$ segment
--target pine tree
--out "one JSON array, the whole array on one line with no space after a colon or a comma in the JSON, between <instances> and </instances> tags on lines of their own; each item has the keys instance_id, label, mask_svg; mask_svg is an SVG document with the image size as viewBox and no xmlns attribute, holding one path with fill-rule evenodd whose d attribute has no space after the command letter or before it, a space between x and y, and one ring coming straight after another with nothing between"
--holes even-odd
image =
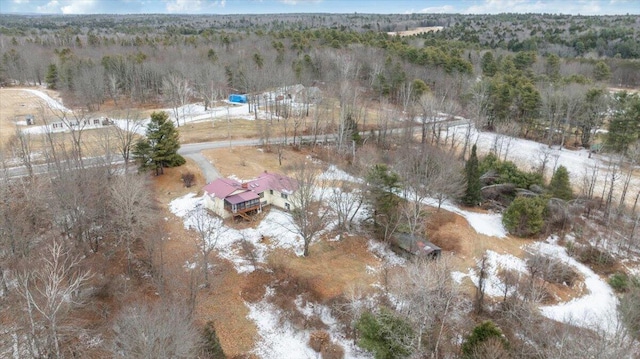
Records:
<instances>
[{"instance_id":1,"label":"pine tree","mask_svg":"<svg viewBox=\"0 0 640 359\"><path fill-rule=\"evenodd\" d=\"M45 80L49 89L57 89L57 85L59 80L58 70L56 65L54 64L50 64L48 68L47 74Z\"/></svg>"},{"instance_id":2,"label":"pine tree","mask_svg":"<svg viewBox=\"0 0 640 359\"><path fill-rule=\"evenodd\" d=\"M573 194L570 183L569 178L569 174L567 170L564 166L559 166L553 175L549 186L551 193L553 197L558 198L565 200L570 200L573 198Z\"/></svg>"},{"instance_id":3,"label":"pine tree","mask_svg":"<svg viewBox=\"0 0 640 359\"><path fill-rule=\"evenodd\" d=\"M134 157L138 160L141 170L155 169L157 175L163 174L164 167L173 167L182 165L186 162L184 158L177 153L180 146L179 141L179 134L171 121L167 112L155 112L151 114L151 122L147 125L146 137L137 142L134 149Z\"/></svg>"},{"instance_id":4,"label":"pine tree","mask_svg":"<svg viewBox=\"0 0 640 359\"><path fill-rule=\"evenodd\" d=\"M471 333L462 344L462 351L465 358L473 358L475 353L483 344L492 339L497 340L503 350L509 347L508 343L504 337L501 330L491 321L485 321L475 327Z\"/></svg>"},{"instance_id":5,"label":"pine tree","mask_svg":"<svg viewBox=\"0 0 640 359\"><path fill-rule=\"evenodd\" d=\"M605 143L608 148L616 152L622 153L626 153L630 145L640 138L640 97L636 94L630 94L626 92L619 92L614 95L614 113L609 125L608 132Z\"/></svg>"},{"instance_id":6,"label":"pine tree","mask_svg":"<svg viewBox=\"0 0 640 359\"><path fill-rule=\"evenodd\" d=\"M409 357L412 353L411 342L415 335L410 325L402 318L396 315L390 310L383 307L379 312L374 314L369 312L363 313L357 322L356 327L360 334L358 345L372 353L376 359L392 359Z\"/></svg>"},{"instance_id":7,"label":"pine tree","mask_svg":"<svg viewBox=\"0 0 640 359\"><path fill-rule=\"evenodd\" d=\"M498 66L491 51L487 51L483 56L481 62L481 66L484 77L485 76L491 77L495 75L498 69Z\"/></svg>"},{"instance_id":8,"label":"pine tree","mask_svg":"<svg viewBox=\"0 0 640 359\"><path fill-rule=\"evenodd\" d=\"M467 187L463 199L464 204L471 206L475 206L479 204L482 200L481 184L480 180L479 163L477 156L477 146L473 145L470 158L465 165L465 171L467 183Z\"/></svg>"}]
</instances>

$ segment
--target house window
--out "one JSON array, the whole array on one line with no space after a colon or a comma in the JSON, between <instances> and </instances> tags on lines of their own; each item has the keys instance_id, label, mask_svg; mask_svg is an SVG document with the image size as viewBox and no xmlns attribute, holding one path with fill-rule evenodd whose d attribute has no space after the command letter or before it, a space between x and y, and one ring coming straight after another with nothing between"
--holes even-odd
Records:
<instances>
[{"instance_id":1,"label":"house window","mask_svg":"<svg viewBox=\"0 0 640 359\"><path fill-rule=\"evenodd\" d=\"M289 203L285 203L285 208L286 210L290 210L290 204Z\"/></svg>"},{"instance_id":2,"label":"house window","mask_svg":"<svg viewBox=\"0 0 640 359\"><path fill-rule=\"evenodd\" d=\"M258 194L260 198L264 198L264 192L261 192Z\"/></svg>"},{"instance_id":3,"label":"house window","mask_svg":"<svg viewBox=\"0 0 640 359\"><path fill-rule=\"evenodd\" d=\"M273 190L269 190L271 196L272 194L273 196Z\"/></svg>"},{"instance_id":4,"label":"house window","mask_svg":"<svg viewBox=\"0 0 640 359\"><path fill-rule=\"evenodd\" d=\"M288 197L288 195L284 193L281 193L281 197L284 199L287 199Z\"/></svg>"}]
</instances>

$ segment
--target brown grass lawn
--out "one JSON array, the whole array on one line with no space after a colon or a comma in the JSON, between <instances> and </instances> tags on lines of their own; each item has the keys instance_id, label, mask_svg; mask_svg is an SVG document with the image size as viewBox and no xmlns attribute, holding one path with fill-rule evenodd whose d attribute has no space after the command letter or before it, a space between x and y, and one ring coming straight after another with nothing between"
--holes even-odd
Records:
<instances>
[{"instance_id":1,"label":"brown grass lawn","mask_svg":"<svg viewBox=\"0 0 640 359\"><path fill-rule=\"evenodd\" d=\"M237 147L218 149L203 151L203 155L216 167L222 176L227 177L233 175L241 179L247 179L254 178L261 173L265 171L276 172L284 174L288 174L288 167L300 161L304 161L310 153L308 150L295 151L290 147L286 147L283 152L282 167L278 161L278 155L275 146L269 150L262 147Z\"/></svg>"}]
</instances>

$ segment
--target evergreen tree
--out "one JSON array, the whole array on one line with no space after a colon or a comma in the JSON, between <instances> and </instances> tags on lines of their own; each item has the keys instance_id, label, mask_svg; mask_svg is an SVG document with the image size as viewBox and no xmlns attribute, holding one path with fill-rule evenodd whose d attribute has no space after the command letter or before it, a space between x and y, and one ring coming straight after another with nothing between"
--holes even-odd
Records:
<instances>
[{"instance_id":1,"label":"evergreen tree","mask_svg":"<svg viewBox=\"0 0 640 359\"><path fill-rule=\"evenodd\" d=\"M522 237L527 237L539 234L543 227L545 218L546 200L544 197L517 197L504 212L502 221L505 227L511 234Z\"/></svg>"},{"instance_id":2,"label":"evergreen tree","mask_svg":"<svg viewBox=\"0 0 640 359\"><path fill-rule=\"evenodd\" d=\"M389 216L396 211L401 199L396 195L396 193L400 187L399 181L399 177L396 173L392 171L384 164L376 164L367 173L366 178L369 188L369 192L368 199L375 212L374 221L375 221L378 214Z\"/></svg>"},{"instance_id":3,"label":"evergreen tree","mask_svg":"<svg viewBox=\"0 0 640 359\"><path fill-rule=\"evenodd\" d=\"M414 334L410 325L400 317L396 316L392 311L382 308L379 313L374 314L366 312L361 316L355 326L360 333L359 346L373 353L375 359L384 359L407 358L412 352L410 344Z\"/></svg>"},{"instance_id":4,"label":"evergreen tree","mask_svg":"<svg viewBox=\"0 0 640 359\"><path fill-rule=\"evenodd\" d=\"M553 80L554 81L560 78L560 57L555 54L550 54L547 58L545 64L545 72L549 78Z\"/></svg>"},{"instance_id":5,"label":"evergreen tree","mask_svg":"<svg viewBox=\"0 0 640 359\"><path fill-rule=\"evenodd\" d=\"M481 60L481 65L482 71L484 76L491 77L495 75L498 69L498 66L491 51L487 51L483 56Z\"/></svg>"},{"instance_id":6,"label":"evergreen tree","mask_svg":"<svg viewBox=\"0 0 640 359\"><path fill-rule=\"evenodd\" d=\"M606 146L615 152L626 153L629 146L640 138L640 96L636 94L630 94L626 92L622 92L614 94L614 112L613 117L609 125L609 131L606 138Z\"/></svg>"},{"instance_id":7,"label":"evergreen tree","mask_svg":"<svg viewBox=\"0 0 640 359\"><path fill-rule=\"evenodd\" d=\"M482 200L480 176L477 154L477 146L474 144L472 148L471 155L469 159L465 165L465 171L467 183L467 187L465 193L463 197L463 202L467 205L471 206L475 206L479 204Z\"/></svg>"},{"instance_id":8,"label":"evergreen tree","mask_svg":"<svg viewBox=\"0 0 640 359\"><path fill-rule=\"evenodd\" d=\"M208 321L203 329L202 337L203 350L207 355L208 358L215 359L222 359L226 358L215 329L213 322Z\"/></svg>"},{"instance_id":9,"label":"evergreen tree","mask_svg":"<svg viewBox=\"0 0 640 359\"><path fill-rule=\"evenodd\" d=\"M508 348L508 342L503 337L501 330L491 321L486 321L478 325L477 325L463 343L462 350L465 358L473 358L480 346L484 343L493 338L499 341L502 345L503 350Z\"/></svg>"},{"instance_id":10,"label":"evergreen tree","mask_svg":"<svg viewBox=\"0 0 640 359\"><path fill-rule=\"evenodd\" d=\"M155 169L157 175L163 174L164 167L173 167L182 165L186 162L184 158L177 153L180 146L179 141L179 134L171 121L167 112L162 111L152 113L150 122L147 127L146 134L146 138L140 139L136 144L134 150L134 157L138 160L141 170Z\"/></svg>"},{"instance_id":11,"label":"evergreen tree","mask_svg":"<svg viewBox=\"0 0 640 359\"><path fill-rule=\"evenodd\" d=\"M598 61L595 66L593 74L596 81L604 81L609 79L611 75L611 71L609 66L603 61Z\"/></svg>"},{"instance_id":12,"label":"evergreen tree","mask_svg":"<svg viewBox=\"0 0 640 359\"><path fill-rule=\"evenodd\" d=\"M48 68L47 74L45 80L49 89L57 89L59 78L57 66L54 64L50 64Z\"/></svg>"},{"instance_id":13,"label":"evergreen tree","mask_svg":"<svg viewBox=\"0 0 640 359\"><path fill-rule=\"evenodd\" d=\"M565 200L571 200L573 197L573 195L569 179L569 174L565 166L559 166L556 170L552 177L549 187L550 187L551 195L556 198L559 198Z\"/></svg>"}]
</instances>

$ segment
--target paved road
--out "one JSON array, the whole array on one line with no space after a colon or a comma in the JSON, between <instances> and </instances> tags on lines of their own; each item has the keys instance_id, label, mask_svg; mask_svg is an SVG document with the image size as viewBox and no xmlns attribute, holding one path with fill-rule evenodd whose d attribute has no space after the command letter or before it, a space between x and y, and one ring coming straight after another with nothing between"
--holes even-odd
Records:
<instances>
[{"instance_id":1,"label":"paved road","mask_svg":"<svg viewBox=\"0 0 640 359\"><path fill-rule=\"evenodd\" d=\"M255 146L263 144L263 139L244 139L228 141L217 141L185 144L181 145L178 153L194 160L202 170L208 182L220 177L219 173L215 168L201 153L203 150L229 147L248 146ZM14 167L7 167L0 170L5 172L8 177L23 177L28 175L28 169L24 166L16 166ZM84 166L93 166L105 163L103 157L93 157L91 158L83 158ZM33 174L41 174L51 171L48 164L41 164L39 165L32 165ZM331 142L335 141L335 134L315 136L315 139L320 142ZM314 141L314 135L296 136L296 142L307 142ZM284 137L278 137L269 139L270 144L285 143ZM119 165L123 164L123 159L112 160L111 164ZM360 134L366 137L371 133L368 131L364 131ZM389 134L399 131L401 129L390 129ZM456 121L451 123L457 125L464 123L464 121ZM292 143L293 137L287 137L287 143ZM419 127L419 125L414 125L414 127ZM376 135L379 132L375 131Z\"/></svg>"}]
</instances>

